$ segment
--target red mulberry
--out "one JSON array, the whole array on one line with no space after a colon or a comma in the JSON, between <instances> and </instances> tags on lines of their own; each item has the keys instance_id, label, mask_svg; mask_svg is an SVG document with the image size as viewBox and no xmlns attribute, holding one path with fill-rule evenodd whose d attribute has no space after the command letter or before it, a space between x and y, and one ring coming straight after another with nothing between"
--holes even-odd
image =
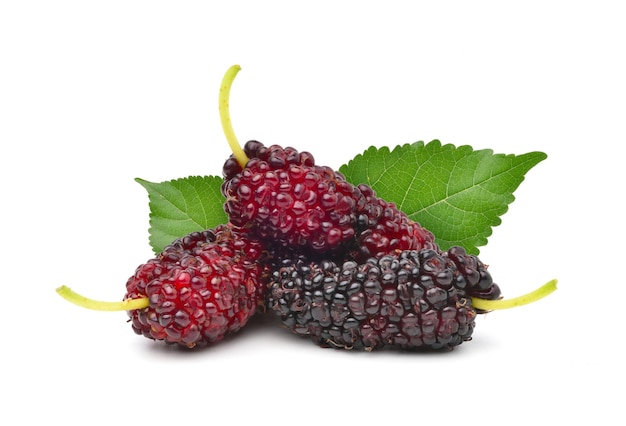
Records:
<instances>
[{"instance_id":1,"label":"red mulberry","mask_svg":"<svg viewBox=\"0 0 626 426\"><path fill-rule=\"evenodd\" d=\"M307 152L299 152L289 147L285 148L275 145L267 147L256 141L250 141L244 145L244 151L250 160L242 169L232 155L224 164L223 171L225 181L222 187L222 193L226 198L225 209L232 224L248 228L265 240L280 245L314 253L339 252L346 243L356 236L356 212L364 206L365 198L357 187L347 182L342 174L326 167L316 165L313 156Z\"/></svg>"},{"instance_id":2,"label":"red mulberry","mask_svg":"<svg viewBox=\"0 0 626 426\"><path fill-rule=\"evenodd\" d=\"M264 252L264 246L233 226L222 225L213 230L193 233L172 243L163 250L161 254L138 267L134 275L128 279L126 286L127 291L125 299L148 298L150 304L147 308L128 311L135 332L149 338L190 347L218 342L226 335L237 331L244 326L263 301L264 286L260 285L263 263L259 262Z\"/></svg>"}]
</instances>

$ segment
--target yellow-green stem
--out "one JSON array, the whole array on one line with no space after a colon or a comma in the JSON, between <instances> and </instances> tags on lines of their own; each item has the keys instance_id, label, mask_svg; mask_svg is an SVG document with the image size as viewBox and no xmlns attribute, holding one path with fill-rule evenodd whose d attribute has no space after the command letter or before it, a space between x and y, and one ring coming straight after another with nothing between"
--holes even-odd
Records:
<instances>
[{"instance_id":1,"label":"yellow-green stem","mask_svg":"<svg viewBox=\"0 0 626 426\"><path fill-rule=\"evenodd\" d=\"M509 299L491 300L476 298L472 298L472 304L474 308L487 311L507 309L529 304L541 299L547 296L556 290L557 286L557 280L553 279L537 289L524 295L514 298Z\"/></svg>"},{"instance_id":2,"label":"yellow-green stem","mask_svg":"<svg viewBox=\"0 0 626 426\"><path fill-rule=\"evenodd\" d=\"M146 297L135 299L128 299L117 302L111 302L97 301L83 296L73 291L68 286L61 286L55 290L59 295L68 301L84 308L101 311L127 311L141 309L145 308L149 306L149 301Z\"/></svg>"},{"instance_id":3,"label":"yellow-green stem","mask_svg":"<svg viewBox=\"0 0 626 426\"><path fill-rule=\"evenodd\" d=\"M235 135L232 125L229 109L229 104L230 90L235 77L241 68L239 65L232 65L226 72L223 78L219 94L219 111L224 134L236 160L243 169L249 160L244 152Z\"/></svg>"}]
</instances>

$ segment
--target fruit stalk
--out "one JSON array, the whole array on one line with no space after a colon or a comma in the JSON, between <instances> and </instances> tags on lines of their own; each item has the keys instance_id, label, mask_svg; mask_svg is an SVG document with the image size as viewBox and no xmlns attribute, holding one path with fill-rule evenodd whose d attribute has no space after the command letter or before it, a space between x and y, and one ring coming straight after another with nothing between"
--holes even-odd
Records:
<instances>
[{"instance_id":1,"label":"fruit stalk","mask_svg":"<svg viewBox=\"0 0 626 426\"><path fill-rule=\"evenodd\" d=\"M518 297L509 299L489 300L477 298L472 298L472 304L474 308L486 311L500 310L512 308L532 303L541 299L547 296L556 290L557 286L557 280L553 279L537 289L531 292Z\"/></svg>"},{"instance_id":2,"label":"fruit stalk","mask_svg":"<svg viewBox=\"0 0 626 426\"><path fill-rule=\"evenodd\" d=\"M66 286L61 286L56 289L56 291L61 297L74 304L84 308L100 311L128 311L146 308L149 306L149 302L148 298L128 299L117 302L107 302L94 300L81 295L75 292Z\"/></svg>"},{"instance_id":3,"label":"fruit stalk","mask_svg":"<svg viewBox=\"0 0 626 426\"><path fill-rule=\"evenodd\" d=\"M224 134L236 160L242 168L246 165L249 159L243 150L236 137L232 125L229 109L229 104L230 90L235 77L241 68L239 65L232 65L226 72L223 78L219 94L219 110L221 122Z\"/></svg>"}]
</instances>

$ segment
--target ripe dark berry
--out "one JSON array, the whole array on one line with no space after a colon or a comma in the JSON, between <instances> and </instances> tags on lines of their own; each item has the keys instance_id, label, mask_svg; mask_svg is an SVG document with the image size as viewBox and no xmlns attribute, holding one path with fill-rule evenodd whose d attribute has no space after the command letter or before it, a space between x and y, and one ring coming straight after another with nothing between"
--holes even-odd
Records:
<instances>
[{"instance_id":1,"label":"ripe dark berry","mask_svg":"<svg viewBox=\"0 0 626 426\"><path fill-rule=\"evenodd\" d=\"M266 293L267 307L280 317L284 325L296 334L309 337L320 346L369 350L391 347L410 349L437 349L454 347L471 338L476 314L471 299L465 295L466 280L450 259L434 250L403 251L399 254L373 258L363 263L348 261L338 264L329 260L312 262L301 259L275 270Z\"/></svg>"},{"instance_id":2,"label":"ripe dark berry","mask_svg":"<svg viewBox=\"0 0 626 426\"><path fill-rule=\"evenodd\" d=\"M233 227L222 225L213 230L193 233L175 241L165 248L161 254L138 267L134 275L127 280L125 300L144 298L149 300L149 307L127 311L134 331L148 338L193 347L218 342L228 334L236 332L244 326L263 301L263 288L260 284L262 267L259 261L264 249L260 242L250 239L248 235Z\"/></svg>"},{"instance_id":3,"label":"ripe dark berry","mask_svg":"<svg viewBox=\"0 0 626 426\"><path fill-rule=\"evenodd\" d=\"M301 152L289 147L283 148L276 145L266 147L256 141L248 141L243 150L250 158L243 169L232 156L226 162L223 169L224 181L222 192L226 198L225 207L230 222L237 226L246 227L265 240L286 247L297 248L314 253L337 252L356 235L356 212L364 207L365 199L358 188L347 182L342 174L327 167L315 165L313 156L307 152Z\"/></svg>"}]
</instances>

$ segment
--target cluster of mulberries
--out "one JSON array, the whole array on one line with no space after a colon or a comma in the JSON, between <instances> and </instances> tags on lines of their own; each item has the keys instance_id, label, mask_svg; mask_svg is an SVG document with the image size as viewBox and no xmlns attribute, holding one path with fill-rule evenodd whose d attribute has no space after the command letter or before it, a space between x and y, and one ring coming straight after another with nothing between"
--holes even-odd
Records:
<instances>
[{"instance_id":1,"label":"cluster of mulberries","mask_svg":"<svg viewBox=\"0 0 626 426\"><path fill-rule=\"evenodd\" d=\"M267 310L273 312L296 334L309 337L320 346L369 350L386 347L431 349L450 348L470 339L474 328L474 318L479 311L472 308L471 297L497 299L501 294L482 261L457 246L442 252L435 242L433 234L411 219L392 203L378 197L370 186L349 184L342 174L327 167L316 165L312 154L274 145L267 147L257 141L250 141L243 147L249 162L242 168L232 155L224 164L222 193L226 198L225 209L231 222L262 241L274 256L268 263L271 272L262 284Z\"/></svg>"},{"instance_id":2,"label":"cluster of mulberries","mask_svg":"<svg viewBox=\"0 0 626 426\"><path fill-rule=\"evenodd\" d=\"M472 297L495 299L500 296L500 290L481 261L458 246L442 252L436 244L433 234L412 220L392 203L379 198L370 186L350 184L340 172L316 164L311 153L249 141L243 149L249 160L242 168L232 155L223 166L224 182L222 186L229 223L210 230L192 233L171 243L158 256L139 266L127 282L125 299L148 299L148 307L128 311L134 331L148 338L191 348L215 343L241 329L257 311L270 311L279 317L284 325L298 335L307 336L320 346L366 350L391 347L410 349L437 349L454 347L471 338L476 314L481 312L472 307Z\"/></svg>"}]
</instances>

